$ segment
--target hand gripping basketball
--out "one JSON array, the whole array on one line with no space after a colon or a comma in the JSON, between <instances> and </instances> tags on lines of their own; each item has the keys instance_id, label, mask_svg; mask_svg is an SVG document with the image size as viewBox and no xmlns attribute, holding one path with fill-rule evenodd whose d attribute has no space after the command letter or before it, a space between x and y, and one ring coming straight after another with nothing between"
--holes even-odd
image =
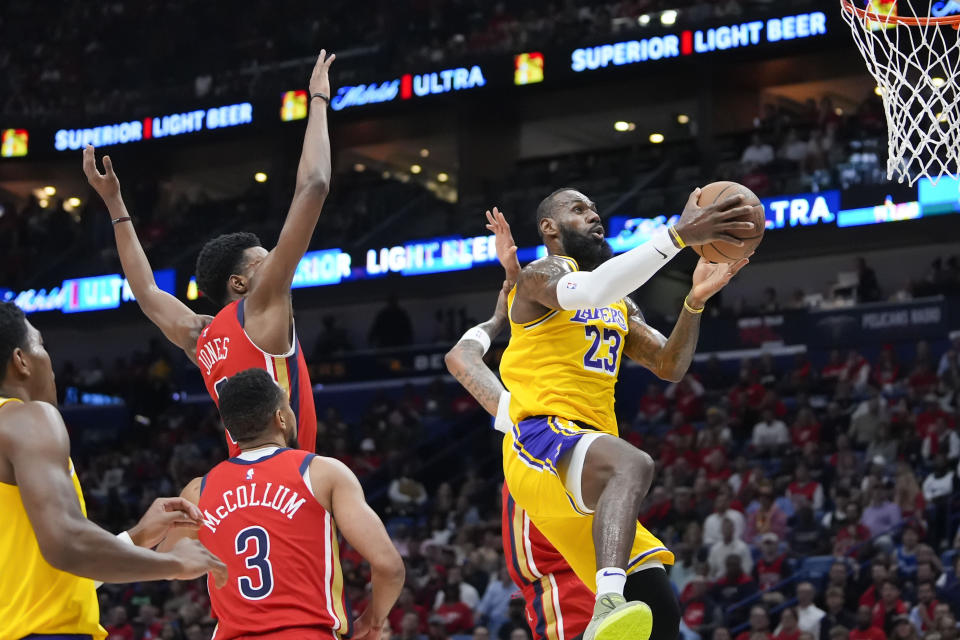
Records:
<instances>
[{"instance_id":1,"label":"hand gripping basketball","mask_svg":"<svg viewBox=\"0 0 960 640\"><path fill-rule=\"evenodd\" d=\"M744 244L734 232L749 232L755 229L754 222L736 219L749 216L754 207L744 204L745 198L741 193L730 195L702 207L698 203L702 189L698 188L691 194L675 228L686 245L698 245L720 240L740 247Z\"/></svg>"}]
</instances>

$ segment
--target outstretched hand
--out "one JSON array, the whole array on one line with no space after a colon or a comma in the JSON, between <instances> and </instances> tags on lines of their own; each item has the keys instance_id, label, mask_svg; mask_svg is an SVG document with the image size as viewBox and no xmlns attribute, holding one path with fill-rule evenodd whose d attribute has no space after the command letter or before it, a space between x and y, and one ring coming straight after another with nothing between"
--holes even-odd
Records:
<instances>
[{"instance_id":1,"label":"outstretched hand","mask_svg":"<svg viewBox=\"0 0 960 640\"><path fill-rule=\"evenodd\" d=\"M95 150L92 145L87 144L83 151L82 167L89 183L103 200L118 196L120 192L120 184L112 166L112 162L109 156L103 156L102 160L105 172L101 174L96 165Z\"/></svg>"},{"instance_id":2,"label":"outstretched hand","mask_svg":"<svg viewBox=\"0 0 960 640\"><path fill-rule=\"evenodd\" d=\"M315 93L322 93L330 97L331 87L328 72L331 65L337 55L330 53L329 57L323 48L318 57L312 72L309 84L309 89L311 96Z\"/></svg>"},{"instance_id":3,"label":"outstretched hand","mask_svg":"<svg viewBox=\"0 0 960 640\"><path fill-rule=\"evenodd\" d=\"M488 222L486 228L496 235L495 245L498 258L506 273L506 279L509 284L508 290L517 282L521 269L517 256L517 248L508 222L498 208L494 207L492 211L485 211Z\"/></svg>"},{"instance_id":4,"label":"outstretched hand","mask_svg":"<svg viewBox=\"0 0 960 640\"><path fill-rule=\"evenodd\" d=\"M749 258L745 258L733 263L712 263L701 257L698 262L693 275L693 284L688 300L691 305L699 307L729 283L733 276L749 263Z\"/></svg>"}]
</instances>

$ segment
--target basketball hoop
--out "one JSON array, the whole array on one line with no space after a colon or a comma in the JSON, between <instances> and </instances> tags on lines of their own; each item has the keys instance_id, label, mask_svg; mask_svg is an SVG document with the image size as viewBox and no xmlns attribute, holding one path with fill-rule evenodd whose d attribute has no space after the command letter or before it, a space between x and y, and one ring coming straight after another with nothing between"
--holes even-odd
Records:
<instances>
[{"instance_id":1,"label":"basketball hoop","mask_svg":"<svg viewBox=\"0 0 960 640\"><path fill-rule=\"evenodd\" d=\"M888 137L887 177L912 184L924 176L936 183L941 176L960 174L960 77L960 16L934 16L932 0L857 0L865 8L860 8L851 0L840 0L843 17L850 27L856 44L877 84L884 108Z\"/></svg>"}]
</instances>

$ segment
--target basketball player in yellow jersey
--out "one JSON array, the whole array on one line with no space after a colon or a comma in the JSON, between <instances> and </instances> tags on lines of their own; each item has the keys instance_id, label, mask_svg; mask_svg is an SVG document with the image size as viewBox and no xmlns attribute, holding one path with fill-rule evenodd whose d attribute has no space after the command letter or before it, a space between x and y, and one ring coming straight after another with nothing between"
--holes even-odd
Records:
<instances>
[{"instance_id":1,"label":"basketball player in yellow jersey","mask_svg":"<svg viewBox=\"0 0 960 640\"><path fill-rule=\"evenodd\" d=\"M22 311L12 303L0 303L0 538L0 639L42 638L49 640L99 640L107 636L100 624L95 582L125 582L165 579L191 579L212 571L222 584L226 579L225 566L198 543L186 540L169 553L159 553L143 548L159 544L170 527L184 524L195 527L203 519L193 506L177 497L157 500L137 526L117 538L87 520L80 486L69 455L69 436L55 405L57 400L53 369L39 332L27 321Z\"/></svg>"},{"instance_id":2,"label":"basketball player in yellow jersey","mask_svg":"<svg viewBox=\"0 0 960 640\"><path fill-rule=\"evenodd\" d=\"M678 634L679 612L663 567L674 559L667 547L637 524L639 507L652 482L654 463L650 456L620 439L614 409L614 389L624 353L662 378L676 382L684 376L694 355L704 303L747 263L746 258L732 265L699 262L693 276L693 284L669 340L647 325L629 296L686 245L721 240L741 245L730 232L753 230L754 223L732 220L751 211L737 195L701 209L697 204L699 189L692 194L675 227L661 229L648 242L614 258L593 201L574 189L556 190L541 202L537 211L538 229L550 255L525 267L507 301L512 337L500 363L501 378L511 394L509 412L513 427L503 444L505 478L512 496L583 581L598 594L593 618L583 640L648 640L674 640ZM624 598L628 573L632 583ZM657 607L652 613L645 600Z\"/></svg>"}]
</instances>

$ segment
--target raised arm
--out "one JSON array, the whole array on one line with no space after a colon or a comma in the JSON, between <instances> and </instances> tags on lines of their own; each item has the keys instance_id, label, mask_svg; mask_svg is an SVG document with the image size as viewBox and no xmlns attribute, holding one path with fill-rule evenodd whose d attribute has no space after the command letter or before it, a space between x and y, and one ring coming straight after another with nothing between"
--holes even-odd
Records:
<instances>
[{"instance_id":1,"label":"raised arm","mask_svg":"<svg viewBox=\"0 0 960 640\"><path fill-rule=\"evenodd\" d=\"M625 298L629 313L629 330L624 351L629 358L647 368L660 378L678 383L688 371L694 355L699 335L700 321L705 302L726 285L734 275L750 261L746 258L734 263L712 264L701 258L693 274L693 285L669 338L665 338L660 332L646 324L638 307L629 297Z\"/></svg>"},{"instance_id":2,"label":"raised arm","mask_svg":"<svg viewBox=\"0 0 960 640\"><path fill-rule=\"evenodd\" d=\"M309 245L329 189L331 174L331 159L327 112L329 102L316 95L321 94L329 100L330 94L329 68L336 56L321 50L309 81L310 103L309 115L296 178L295 192L276 246L268 254L259 268L245 303L246 317L254 322L246 328L260 334L256 316L272 309L289 308L290 287L298 265ZM289 317L281 328L281 334L289 333ZM273 329L266 327L267 333Z\"/></svg>"},{"instance_id":3,"label":"raised arm","mask_svg":"<svg viewBox=\"0 0 960 640\"><path fill-rule=\"evenodd\" d=\"M402 559L390 539L381 520L366 502L362 488L356 477L345 465L332 458L315 457L310 464L310 478L316 496L322 505L330 511L338 527L346 540L370 564L372 593L368 607L355 622L353 636L354 640L378 640L381 629L402 590L405 577L405 569Z\"/></svg>"},{"instance_id":4,"label":"raised arm","mask_svg":"<svg viewBox=\"0 0 960 640\"><path fill-rule=\"evenodd\" d=\"M57 410L46 403L32 402L7 409L5 424L16 425L16 434L10 428L0 429L0 446L13 467L16 484L43 556L56 569L104 582L125 582L168 579L193 579L213 570L222 580L226 577L224 565L197 543L185 542L169 553L158 553L125 543L88 520L84 517L74 486L69 467L69 441L65 427Z\"/></svg>"},{"instance_id":5,"label":"raised arm","mask_svg":"<svg viewBox=\"0 0 960 640\"><path fill-rule=\"evenodd\" d=\"M189 358L196 363L196 342L201 331L210 322L210 317L197 314L174 296L160 289L155 282L152 269L138 239L135 228L122 198L119 181L115 173L109 156L103 156L104 173L100 173L96 165L94 147L88 144L83 151L83 169L89 183L100 196L106 205L113 224L116 244L123 271L139 306L144 313L164 334L172 343L183 349Z\"/></svg>"},{"instance_id":6,"label":"raised arm","mask_svg":"<svg viewBox=\"0 0 960 640\"><path fill-rule=\"evenodd\" d=\"M605 262L592 271L574 271L567 261L552 256L535 262L523 269L518 284L518 292L511 312L513 320L520 323L532 321L550 309L576 309L602 307L616 302L641 286L654 275L681 250L681 245L666 227L654 234L647 242ZM730 233L736 230L752 230L755 223L734 220L739 216L749 213L753 207L739 206L743 199L739 193L702 208L698 204L700 190L696 189L691 195L675 227L676 235L682 239L684 245L699 244L720 239L742 247L743 242Z\"/></svg>"},{"instance_id":7,"label":"raised arm","mask_svg":"<svg viewBox=\"0 0 960 640\"><path fill-rule=\"evenodd\" d=\"M510 290L509 282L504 282L498 297L494 315L487 321L467 331L464 335L445 355L445 363L449 372L481 405L488 413L498 418L498 430L500 427L500 411L506 390L496 374L484 363L483 358L491 343L508 326L506 298Z\"/></svg>"}]
</instances>

